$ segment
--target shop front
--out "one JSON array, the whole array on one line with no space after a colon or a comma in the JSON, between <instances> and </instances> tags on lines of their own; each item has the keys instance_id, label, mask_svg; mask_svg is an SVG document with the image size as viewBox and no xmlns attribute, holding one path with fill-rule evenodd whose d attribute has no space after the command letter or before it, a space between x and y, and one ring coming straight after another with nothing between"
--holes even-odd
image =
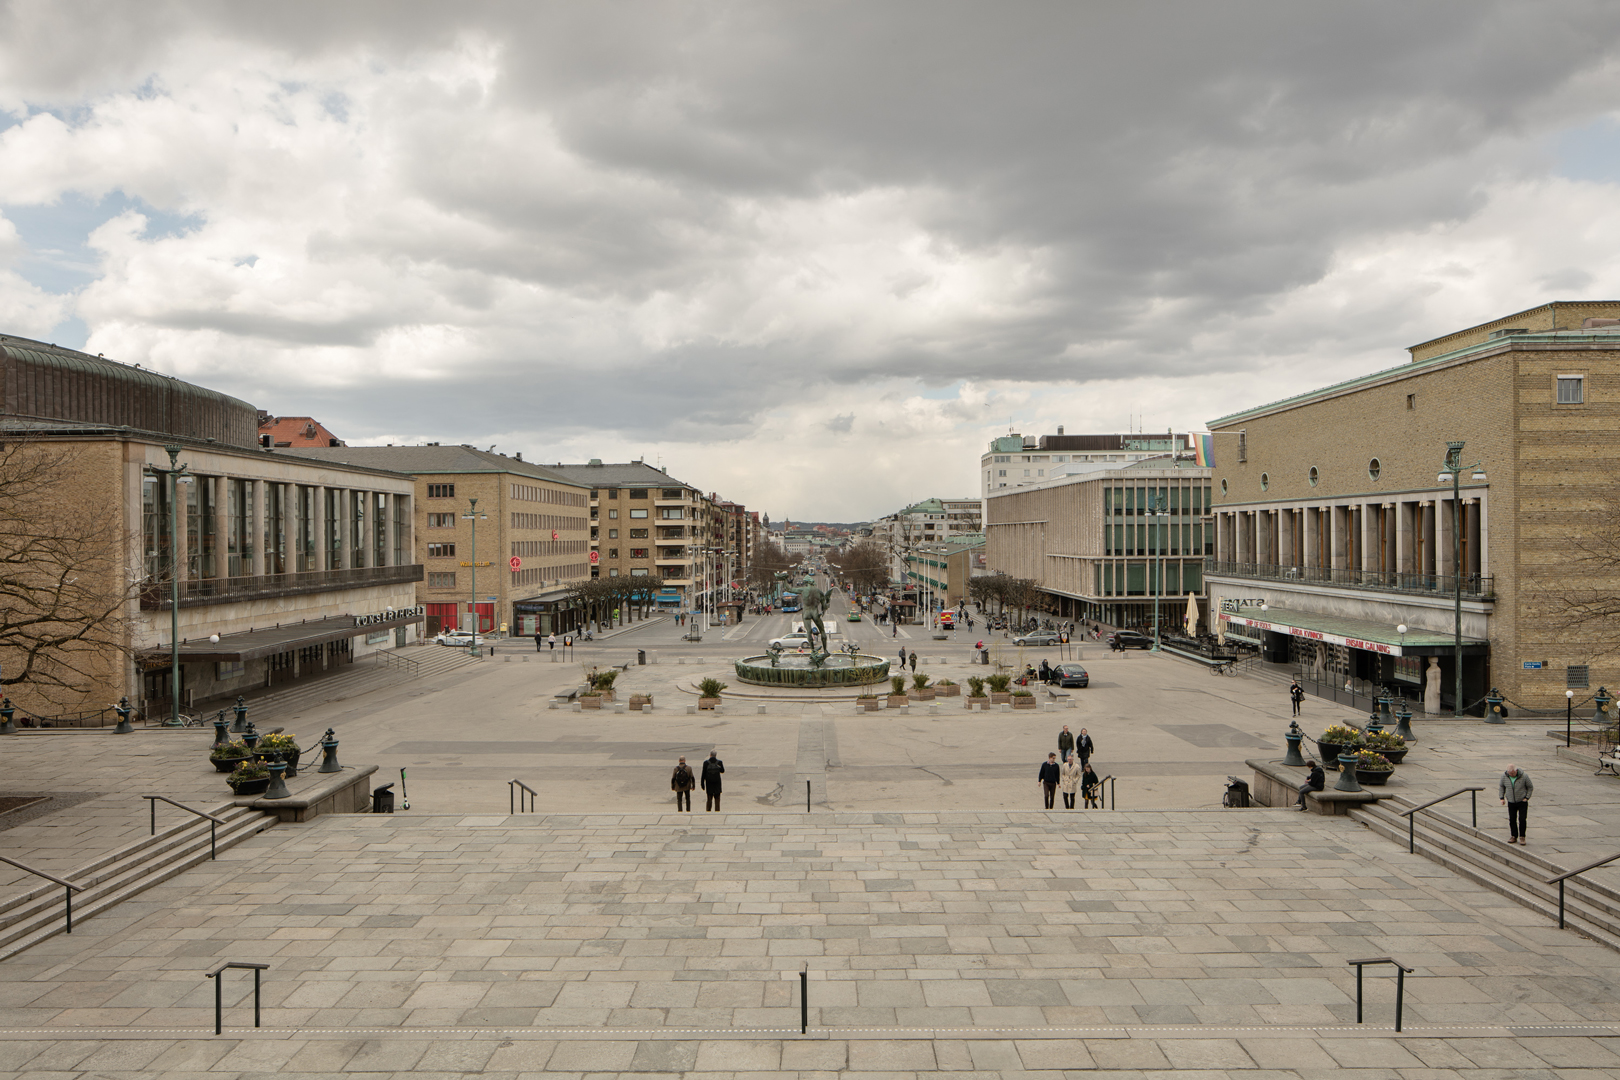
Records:
<instances>
[{"instance_id":1,"label":"shop front","mask_svg":"<svg viewBox=\"0 0 1620 1080\"><path fill-rule=\"evenodd\" d=\"M582 619L580 610L569 597L566 589L557 589L528 598L514 601L512 607L512 634L522 636L561 634L581 629Z\"/></svg>"}]
</instances>

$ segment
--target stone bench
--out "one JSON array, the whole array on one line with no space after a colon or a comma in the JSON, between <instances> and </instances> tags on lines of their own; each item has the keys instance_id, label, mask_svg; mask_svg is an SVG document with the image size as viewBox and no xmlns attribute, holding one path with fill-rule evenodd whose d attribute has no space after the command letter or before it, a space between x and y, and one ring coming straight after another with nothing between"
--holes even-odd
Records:
<instances>
[{"instance_id":1,"label":"stone bench","mask_svg":"<svg viewBox=\"0 0 1620 1080\"><path fill-rule=\"evenodd\" d=\"M1253 770L1254 778L1250 792L1251 803L1274 808L1292 808L1297 804L1299 786L1307 779L1308 770L1301 766L1283 766L1280 759L1269 760L1251 759L1245 763ZM1306 799L1307 809L1326 816L1343 816L1360 806L1377 802L1383 796L1368 789L1358 792L1344 792L1333 789L1334 775L1329 772L1325 791L1308 793Z\"/></svg>"}]
</instances>

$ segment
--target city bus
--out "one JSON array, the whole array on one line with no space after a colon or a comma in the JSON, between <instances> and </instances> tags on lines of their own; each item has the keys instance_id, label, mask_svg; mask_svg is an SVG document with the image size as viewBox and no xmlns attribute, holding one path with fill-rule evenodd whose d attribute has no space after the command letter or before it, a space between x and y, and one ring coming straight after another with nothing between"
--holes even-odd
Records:
<instances>
[{"instance_id":1,"label":"city bus","mask_svg":"<svg viewBox=\"0 0 1620 1080\"><path fill-rule=\"evenodd\" d=\"M801 610L798 594L790 592L784 592L781 598L781 609L783 613L790 613L797 612Z\"/></svg>"}]
</instances>

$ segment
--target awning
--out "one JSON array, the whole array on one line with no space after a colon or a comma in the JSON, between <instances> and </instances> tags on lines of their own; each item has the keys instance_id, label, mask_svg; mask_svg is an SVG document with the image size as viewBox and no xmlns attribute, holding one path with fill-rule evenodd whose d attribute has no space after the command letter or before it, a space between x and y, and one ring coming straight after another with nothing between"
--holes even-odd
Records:
<instances>
[{"instance_id":1,"label":"awning","mask_svg":"<svg viewBox=\"0 0 1620 1080\"><path fill-rule=\"evenodd\" d=\"M1395 656L1440 655L1456 647L1453 634L1412 627L1403 637L1392 625L1291 609L1246 607L1233 611L1220 611L1219 619L1230 624ZM1488 649L1488 642L1464 636L1462 640L1465 651L1478 652Z\"/></svg>"},{"instance_id":2,"label":"awning","mask_svg":"<svg viewBox=\"0 0 1620 1080\"><path fill-rule=\"evenodd\" d=\"M247 661L335 641L423 622L424 610L419 607L380 615L360 616L345 615L285 624L221 636L217 643L206 638L182 641L179 650L180 662ZM160 646L142 651L143 661L148 665L169 663L171 647Z\"/></svg>"}]
</instances>

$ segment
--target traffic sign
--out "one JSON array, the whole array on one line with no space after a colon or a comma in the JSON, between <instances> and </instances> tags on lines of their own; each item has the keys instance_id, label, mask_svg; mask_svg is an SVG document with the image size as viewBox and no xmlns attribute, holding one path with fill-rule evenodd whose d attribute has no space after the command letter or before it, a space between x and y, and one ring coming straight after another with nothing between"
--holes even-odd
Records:
<instances>
[{"instance_id":1,"label":"traffic sign","mask_svg":"<svg viewBox=\"0 0 1620 1080\"><path fill-rule=\"evenodd\" d=\"M594 565L599 563L600 559L600 555L598 551L591 551L589 557L590 563Z\"/></svg>"},{"instance_id":2,"label":"traffic sign","mask_svg":"<svg viewBox=\"0 0 1620 1080\"><path fill-rule=\"evenodd\" d=\"M521 557L514 556L509 559L509 566L512 571L516 571L520 570L522 564Z\"/></svg>"}]
</instances>

